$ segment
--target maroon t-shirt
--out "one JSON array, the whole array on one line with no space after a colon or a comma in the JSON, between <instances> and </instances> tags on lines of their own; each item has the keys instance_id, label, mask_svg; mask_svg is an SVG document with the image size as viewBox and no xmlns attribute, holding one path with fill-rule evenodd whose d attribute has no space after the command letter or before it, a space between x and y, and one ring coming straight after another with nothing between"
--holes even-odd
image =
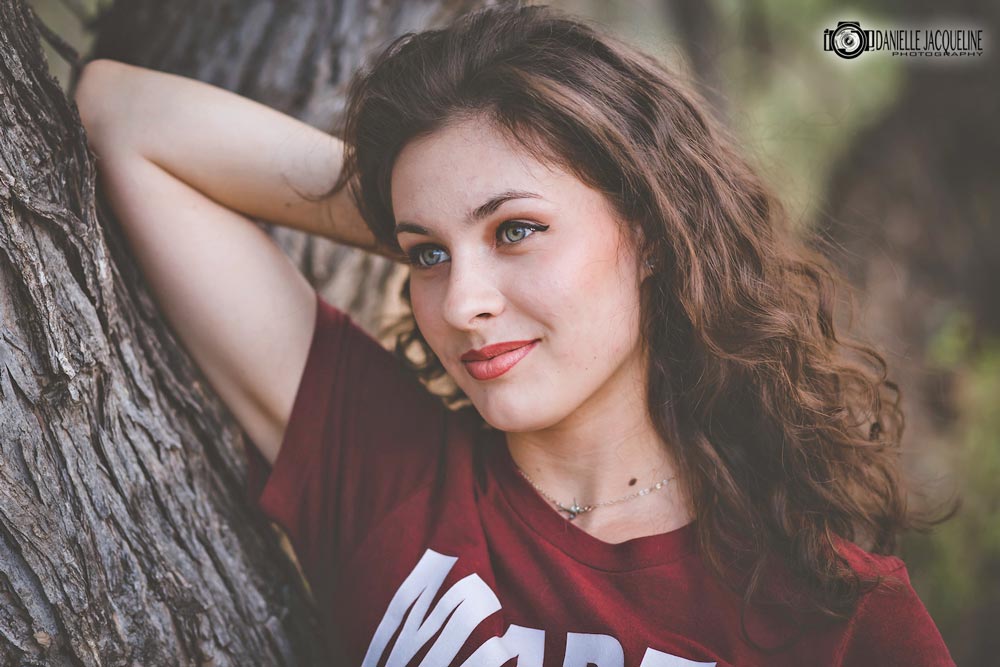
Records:
<instances>
[{"instance_id":1,"label":"maroon t-shirt","mask_svg":"<svg viewBox=\"0 0 1000 667\"><path fill-rule=\"evenodd\" d=\"M859 566L897 575L904 584L900 593L881 588L865 596L852 620L811 629L780 654L768 654L745 643L740 632L741 600L717 583L697 554L693 525L616 544L602 542L563 518L516 472L502 433L483 427L474 411L450 411L387 351L343 313L317 296L317 324L285 436L273 471L255 450L251 452L250 494L266 514L286 531L322 611L336 665L576 667L817 666L942 667L954 665L935 625L909 583L905 565L895 557L872 557L848 542L844 551ZM748 634L762 646L780 645L796 632L788 617L750 606L745 620Z\"/></svg>"}]
</instances>

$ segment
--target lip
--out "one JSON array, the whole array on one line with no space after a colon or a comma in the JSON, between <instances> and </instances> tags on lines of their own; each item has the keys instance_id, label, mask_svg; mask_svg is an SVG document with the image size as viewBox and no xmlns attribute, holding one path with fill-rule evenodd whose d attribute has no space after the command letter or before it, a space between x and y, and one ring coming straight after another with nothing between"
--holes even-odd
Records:
<instances>
[{"instance_id":1,"label":"lip","mask_svg":"<svg viewBox=\"0 0 1000 667\"><path fill-rule=\"evenodd\" d=\"M462 362L471 361L484 361L515 349L523 347L533 342L538 339L529 340L509 341L489 345L477 350L470 350L464 353L460 358Z\"/></svg>"},{"instance_id":2,"label":"lip","mask_svg":"<svg viewBox=\"0 0 1000 667\"><path fill-rule=\"evenodd\" d=\"M538 342L538 339L526 341L513 341L487 346L478 350L470 350L461 357L467 371L472 377L478 380L489 380L500 376L507 372L530 352Z\"/></svg>"}]
</instances>

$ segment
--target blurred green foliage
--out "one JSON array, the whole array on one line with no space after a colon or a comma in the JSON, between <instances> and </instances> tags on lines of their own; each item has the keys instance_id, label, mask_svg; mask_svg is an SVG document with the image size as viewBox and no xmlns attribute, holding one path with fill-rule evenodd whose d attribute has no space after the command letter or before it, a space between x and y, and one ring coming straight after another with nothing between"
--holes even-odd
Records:
<instances>
[{"instance_id":1,"label":"blurred green foliage","mask_svg":"<svg viewBox=\"0 0 1000 667\"><path fill-rule=\"evenodd\" d=\"M729 34L742 36L740 47L723 50L721 64L730 102L729 123L755 155L771 184L778 187L793 219L807 225L820 211L830 170L850 144L850 139L875 119L894 101L904 76L899 61L886 58L846 61L822 50L824 28L836 26L835 3L814 0L798 3L792 12L787 4L773 0L757 3L741 3L734 0L722 0L717 4L728 9L719 13ZM755 4L758 15L751 20L747 15ZM760 40L762 48L755 48L752 40ZM764 30L766 37L753 33Z\"/></svg>"},{"instance_id":2,"label":"blurred green foliage","mask_svg":"<svg viewBox=\"0 0 1000 667\"><path fill-rule=\"evenodd\" d=\"M1000 339L978 340L971 317L957 308L932 341L928 357L937 368L949 372L954 379L953 398L959 414L952 435L942 446L951 450L954 477L961 481L962 509L956 517L938 527L928 536L907 536L903 541L904 557L925 602L945 636L959 638L964 633L975 632L973 626L983 618L986 608L995 604L1000 585L1000 426L998 402L1000 395Z\"/></svg>"}]
</instances>

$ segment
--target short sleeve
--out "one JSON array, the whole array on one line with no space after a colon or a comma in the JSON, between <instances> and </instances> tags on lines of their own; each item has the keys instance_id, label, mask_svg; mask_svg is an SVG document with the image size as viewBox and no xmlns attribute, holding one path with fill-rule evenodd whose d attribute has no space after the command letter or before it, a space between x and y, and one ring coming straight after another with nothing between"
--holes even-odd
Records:
<instances>
[{"instance_id":1,"label":"short sleeve","mask_svg":"<svg viewBox=\"0 0 1000 667\"><path fill-rule=\"evenodd\" d=\"M352 321L350 316L317 296L315 328L290 417L272 470L256 449L249 452L248 492L251 500L286 532L310 585L321 587L334 570L339 559L357 545L372 525L408 496L434 479L444 445L446 407L390 352Z\"/></svg>"},{"instance_id":2,"label":"short sleeve","mask_svg":"<svg viewBox=\"0 0 1000 667\"><path fill-rule=\"evenodd\" d=\"M885 581L862 598L842 648L842 660L837 663L845 667L956 667L937 627L911 584L907 569L900 559L893 557L888 560L895 565L885 578L896 581Z\"/></svg>"}]
</instances>

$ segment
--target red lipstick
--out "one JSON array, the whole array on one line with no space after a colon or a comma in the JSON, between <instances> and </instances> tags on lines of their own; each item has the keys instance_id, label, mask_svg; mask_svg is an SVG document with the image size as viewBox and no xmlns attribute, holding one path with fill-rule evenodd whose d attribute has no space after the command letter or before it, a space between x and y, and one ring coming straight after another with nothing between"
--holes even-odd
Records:
<instances>
[{"instance_id":1,"label":"red lipstick","mask_svg":"<svg viewBox=\"0 0 1000 667\"><path fill-rule=\"evenodd\" d=\"M462 355L461 359L470 375L478 380L489 380L504 374L532 350L538 341L532 340L513 341L494 344L475 350L470 350Z\"/></svg>"}]
</instances>

